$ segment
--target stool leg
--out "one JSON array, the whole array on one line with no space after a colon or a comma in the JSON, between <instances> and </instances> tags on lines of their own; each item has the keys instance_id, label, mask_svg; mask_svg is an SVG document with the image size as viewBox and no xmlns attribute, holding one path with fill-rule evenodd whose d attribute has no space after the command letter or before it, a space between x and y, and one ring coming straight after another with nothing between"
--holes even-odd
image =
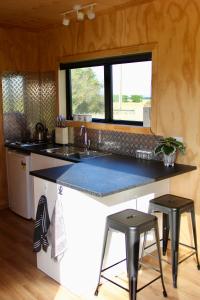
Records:
<instances>
[{"instance_id":1,"label":"stool leg","mask_svg":"<svg viewBox=\"0 0 200 300\"><path fill-rule=\"evenodd\" d=\"M167 214L163 213L163 229L162 227L163 233L162 231L163 235L163 254L165 257L167 248L168 243L169 233L169 219Z\"/></svg>"},{"instance_id":2,"label":"stool leg","mask_svg":"<svg viewBox=\"0 0 200 300\"><path fill-rule=\"evenodd\" d=\"M105 252L107 240L109 228L106 222L106 225L104 235L103 246L101 260L100 266L99 277L97 287L95 292L95 296L99 295L98 294L100 282L101 277L101 273L103 265L103 263Z\"/></svg>"},{"instance_id":3,"label":"stool leg","mask_svg":"<svg viewBox=\"0 0 200 300\"><path fill-rule=\"evenodd\" d=\"M148 213L151 214L155 211L154 210L153 207L151 203L149 203Z\"/></svg>"},{"instance_id":4,"label":"stool leg","mask_svg":"<svg viewBox=\"0 0 200 300\"><path fill-rule=\"evenodd\" d=\"M129 300L136 300L137 286L138 267L139 255L139 251L140 237L139 232L135 231L134 232L130 232L126 233L126 249L127 265L127 269L129 284Z\"/></svg>"},{"instance_id":5,"label":"stool leg","mask_svg":"<svg viewBox=\"0 0 200 300\"><path fill-rule=\"evenodd\" d=\"M155 234L157 249L158 256L159 260L159 264L161 277L161 281L163 289L163 293L164 297L167 297L167 293L165 287L163 275L163 273L161 259L160 241L159 236L158 225L156 221L155 230Z\"/></svg>"},{"instance_id":6,"label":"stool leg","mask_svg":"<svg viewBox=\"0 0 200 300\"><path fill-rule=\"evenodd\" d=\"M179 245L180 227L180 214L178 211L174 211L170 214L169 218L170 228L171 238L171 242L172 260L172 270L173 284L174 288L177 288L177 284L178 268L179 249Z\"/></svg>"},{"instance_id":7,"label":"stool leg","mask_svg":"<svg viewBox=\"0 0 200 300\"><path fill-rule=\"evenodd\" d=\"M191 211L192 226L193 230L193 234L195 249L196 254L197 266L198 270L200 270L200 266L198 256L198 250L197 239L196 224L195 215L194 206L193 209Z\"/></svg>"}]
</instances>

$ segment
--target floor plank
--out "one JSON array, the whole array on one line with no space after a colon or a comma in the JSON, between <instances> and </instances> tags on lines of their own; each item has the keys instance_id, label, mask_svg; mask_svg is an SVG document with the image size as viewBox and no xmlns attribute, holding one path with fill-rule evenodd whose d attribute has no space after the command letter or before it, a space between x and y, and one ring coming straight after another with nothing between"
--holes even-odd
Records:
<instances>
[{"instance_id":1,"label":"floor plank","mask_svg":"<svg viewBox=\"0 0 200 300\"><path fill-rule=\"evenodd\" d=\"M71 293L36 268L36 258L32 250L33 222L24 219L7 210L2 210L0 213L0 300L94 300L128 300L128 296L127 292L115 286L108 282L104 282L99 291L98 297L85 298L76 296ZM191 258L179 265L178 289L172 288L171 267L168 263L163 263L166 287L168 294L168 299L173 300L196 300L200 299L200 271L197 270L194 257ZM137 300L154 300L163 299L160 281L156 281L155 283L141 291L137 296ZM153 276L152 270L145 270L141 269L139 276L139 285L143 284ZM127 281L126 274L122 272L114 279L126 285ZM152 263L152 259L148 259L148 263ZM168 256L170 255L170 251L168 251Z\"/></svg>"}]
</instances>

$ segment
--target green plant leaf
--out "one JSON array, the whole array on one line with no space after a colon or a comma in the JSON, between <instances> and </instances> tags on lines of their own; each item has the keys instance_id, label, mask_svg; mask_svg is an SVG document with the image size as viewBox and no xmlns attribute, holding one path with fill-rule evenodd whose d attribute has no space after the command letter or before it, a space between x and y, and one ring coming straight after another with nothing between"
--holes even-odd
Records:
<instances>
[{"instance_id":1,"label":"green plant leaf","mask_svg":"<svg viewBox=\"0 0 200 300\"><path fill-rule=\"evenodd\" d=\"M167 155L169 155L175 153L176 149L176 147L172 145L163 145L162 148L162 152Z\"/></svg>"},{"instance_id":2,"label":"green plant leaf","mask_svg":"<svg viewBox=\"0 0 200 300\"><path fill-rule=\"evenodd\" d=\"M162 149L163 145L161 144L157 146L156 147L154 150L155 155L160 154L158 153L162 153Z\"/></svg>"}]
</instances>

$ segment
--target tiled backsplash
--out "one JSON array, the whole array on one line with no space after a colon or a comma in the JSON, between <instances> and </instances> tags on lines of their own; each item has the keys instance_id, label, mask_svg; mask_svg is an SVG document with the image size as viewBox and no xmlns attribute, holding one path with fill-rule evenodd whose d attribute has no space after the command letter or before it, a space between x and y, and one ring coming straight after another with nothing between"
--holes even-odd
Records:
<instances>
[{"instance_id":1,"label":"tiled backsplash","mask_svg":"<svg viewBox=\"0 0 200 300\"><path fill-rule=\"evenodd\" d=\"M151 150L153 151L159 140L161 136L150 135L138 134L128 133L112 131L97 130L93 129L88 129L88 138L91 142L91 149L106 151L118 154L126 155L131 156L135 156L135 151L138 149L147 150ZM80 136L80 128L74 128L74 143L80 146L84 145L83 144L83 136ZM158 155L155 159L162 159Z\"/></svg>"},{"instance_id":2,"label":"tiled backsplash","mask_svg":"<svg viewBox=\"0 0 200 300\"><path fill-rule=\"evenodd\" d=\"M2 87L3 113L4 129L4 135L5 139L14 140L28 139L33 137L33 134L35 130L35 126L37 122L42 122L48 129L50 133L55 127L56 105L56 93L55 76L54 72L41 72L43 73L34 72L28 73L5 73L1 75Z\"/></svg>"}]
</instances>

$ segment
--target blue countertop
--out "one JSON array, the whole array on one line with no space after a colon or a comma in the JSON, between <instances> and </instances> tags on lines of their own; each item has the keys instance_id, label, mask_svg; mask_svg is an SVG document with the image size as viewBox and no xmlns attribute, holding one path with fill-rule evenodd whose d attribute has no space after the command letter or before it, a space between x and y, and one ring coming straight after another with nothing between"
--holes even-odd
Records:
<instances>
[{"instance_id":1,"label":"blue countertop","mask_svg":"<svg viewBox=\"0 0 200 300\"><path fill-rule=\"evenodd\" d=\"M30 172L31 175L68 187L100 197L106 196L136 187L144 185L192 171L196 169L196 167L187 165L177 164L173 167L165 167L163 162L151 160L144 160L118 155L110 155L88 160L80 163L40 170Z\"/></svg>"}]
</instances>

